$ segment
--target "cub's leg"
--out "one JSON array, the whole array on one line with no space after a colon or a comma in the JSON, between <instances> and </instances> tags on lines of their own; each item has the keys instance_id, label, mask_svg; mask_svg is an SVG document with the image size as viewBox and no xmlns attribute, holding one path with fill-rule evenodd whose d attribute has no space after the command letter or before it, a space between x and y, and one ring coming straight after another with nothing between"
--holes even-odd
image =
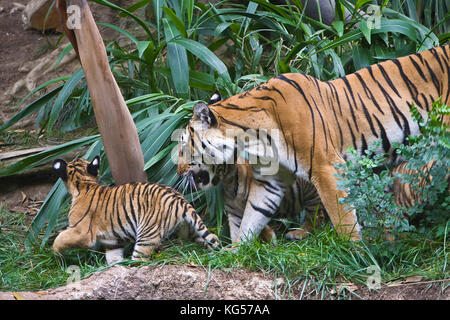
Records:
<instances>
[{"instance_id":1,"label":"cub's leg","mask_svg":"<svg viewBox=\"0 0 450 320\"><path fill-rule=\"evenodd\" d=\"M70 248L92 248L95 244L95 236L93 237L94 241L91 241L91 235L84 232L79 232L79 230L75 228L68 228L59 234L56 238L52 246L52 247L55 252L62 253L66 250Z\"/></svg>"},{"instance_id":2,"label":"cub's leg","mask_svg":"<svg viewBox=\"0 0 450 320\"><path fill-rule=\"evenodd\" d=\"M322 202L329 216L334 227L338 233L348 235L354 240L360 240L359 227L356 216L355 210L344 210L344 206L338 203L338 198L343 198L347 195L344 191L338 190L334 175L338 173L332 164L328 164L315 168L312 175L311 181L315 186L318 192Z\"/></svg>"},{"instance_id":3,"label":"cub's leg","mask_svg":"<svg viewBox=\"0 0 450 320\"><path fill-rule=\"evenodd\" d=\"M228 217L229 222L230 236L232 243L235 243L238 239L239 231L240 225L241 227L242 218L238 216L233 214L229 214ZM276 237L275 233L271 227L267 225L262 229L262 230L260 234L260 239L266 242L269 242L276 243Z\"/></svg>"},{"instance_id":4,"label":"cub's leg","mask_svg":"<svg viewBox=\"0 0 450 320\"><path fill-rule=\"evenodd\" d=\"M274 176L261 176L252 181L248 198L238 236L237 241L248 240L255 236L258 236L263 229L271 219L276 212L285 194L285 186Z\"/></svg>"}]
</instances>

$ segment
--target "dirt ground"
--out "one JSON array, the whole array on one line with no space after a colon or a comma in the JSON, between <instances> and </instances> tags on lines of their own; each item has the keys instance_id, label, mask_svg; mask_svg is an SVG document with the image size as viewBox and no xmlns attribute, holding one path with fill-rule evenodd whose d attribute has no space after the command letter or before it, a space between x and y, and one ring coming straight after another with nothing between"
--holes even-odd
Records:
<instances>
[{"instance_id":1,"label":"dirt ground","mask_svg":"<svg viewBox=\"0 0 450 320\"><path fill-rule=\"evenodd\" d=\"M0 292L0 299L65 300L73 299L88 300L146 300L150 299L165 300L250 300L297 299L301 296L305 300L316 300L320 296L312 286L301 283L291 286L289 294L283 278L274 278L259 272L252 272L241 270L217 270L209 271L202 267L186 265L166 265L164 266L149 266L133 267L115 266L105 271L95 273L89 278L58 288L45 291L31 292ZM332 292L326 295L324 299L334 299L343 298L355 300L450 300L450 296L447 290L442 291L442 282L430 283L400 283L384 286L379 291L369 290L365 285L357 284L342 284L336 292Z\"/></svg>"},{"instance_id":2,"label":"dirt ground","mask_svg":"<svg viewBox=\"0 0 450 320\"><path fill-rule=\"evenodd\" d=\"M291 286L287 291L284 279L258 272L251 272L243 270L217 270L209 271L200 266L178 265L127 267L118 265L97 273L75 284L38 292L0 292L0 299L29 299L38 300L61 299L105 299L195 299L206 300L227 299L234 300L297 299L301 296L305 299L316 299L320 296L311 284L298 283ZM36 30L24 30L21 17L21 11L13 3L26 4L27 0L0 0L0 120L6 120L14 111L14 103L20 100L28 91L23 91L12 99L2 96L19 80L25 76L35 61L52 50L52 46L57 40L60 34L51 34L46 37ZM361 284L341 284L336 292L329 293L323 298L328 299L345 298L350 299L415 300L450 300L448 283L420 281L407 283L403 282L382 286L380 290L374 291ZM30 173L0 179L0 204L5 204L9 210L24 212L30 216L30 221L39 208L56 179L47 168ZM69 74L76 64L41 78L37 85L53 77ZM0 145L0 152L6 151Z\"/></svg>"}]
</instances>

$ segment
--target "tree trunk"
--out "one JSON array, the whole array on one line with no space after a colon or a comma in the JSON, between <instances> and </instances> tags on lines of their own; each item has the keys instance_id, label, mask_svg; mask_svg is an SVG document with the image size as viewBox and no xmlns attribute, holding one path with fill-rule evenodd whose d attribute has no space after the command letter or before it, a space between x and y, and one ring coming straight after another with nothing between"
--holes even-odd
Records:
<instances>
[{"instance_id":1,"label":"tree trunk","mask_svg":"<svg viewBox=\"0 0 450 320\"><path fill-rule=\"evenodd\" d=\"M123 97L110 69L104 44L86 0L57 0L57 10L60 15L62 24L67 35L79 57L88 85L96 121L99 129L110 168L116 185L132 182L146 182L147 178L143 169L144 165L143 155L135 125ZM71 6L76 6L74 11L66 11Z\"/></svg>"}]
</instances>

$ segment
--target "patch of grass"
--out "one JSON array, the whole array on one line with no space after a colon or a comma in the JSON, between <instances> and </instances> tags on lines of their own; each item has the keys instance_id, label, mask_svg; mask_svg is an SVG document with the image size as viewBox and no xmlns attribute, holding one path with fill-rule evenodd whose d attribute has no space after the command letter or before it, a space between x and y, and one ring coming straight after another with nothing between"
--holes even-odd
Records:
<instances>
[{"instance_id":1,"label":"patch of grass","mask_svg":"<svg viewBox=\"0 0 450 320\"><path fill-rule=\"evenodd\" d=\"M18 212L10 212L0 205L0 291L11 291L34 290L45 289L60 286L66 284L67 279L70 275L66 271L68 265L74 264L80 266L81 270L81 276L84 277L98 269L100 266L104 265L103 256L84 250L73 250L70 255L64 256L63 259L54 253L49 246L41 248L37 245L30 248L26 247L24 242L28 229L26 221L28 215Z\"/></svg>"},{"instance_id":2,"label":"patch of grass","mask_svg":"<svg viewBox=\"0 0 450 320\"><path fill-rule=\"evenodd\" d=\"M431 241L418 238L399 241L394 244L387 243L355 243L338 237L331 225L327 224L313 235L301 241L292 241L278 240L277 245L256 241L242 244L238 247L211 252L194 243L189 243L176 239L168 241L160 252L154 252L151 262L122 261L121 265L137 265L192 264L201 266L208 270L225 270L230 271L238 269L263 272L286 279L286 290L291 290L291 287L304 281L313 286L319 299L342 282L366 283L370 274L367 268L374 265L380 269L381 284L404 279L413 275L420 275L429 280L437 280L449 278L448 267L448 250L446 241L442 242ZM24 240L28 227L25 222L26 215L19 213L12 213L0 207L0 291L40 290L64 285L70 275L66 272L68 265L79 265L82 279L94 272L108 268L103 254L87 250L71 250L62 257L55 255L48 244L45 248L34 247L25 249Z\"/></svg>"},{"instance_id":3,"label":"patch of grass","mask_svg":"<svg viewBox=\"0 0 450 320\"><path fill-rule=\"evenodd\" d=\"M365 284L369 276L368 267L375 266L380 269L381 283L386 283L399 279L403 279L413 275L420 275L431 280L444 279L450 277L447 269L448 259L447 244L438 242L426 241L422 239L410 239L395 243L357 243L340 238L328 224L315 234L301 241L291 241L279 240L277 244L262 243L257 240L250 243L241 244L236 251L230 250L222 250L215 252L209 252L205 250L199 250L197 245L184 243L180 246L173 246L153 256L153 263L191 263L214 269L237 268L266 272L286 278L287 282L294 283L309 278L314 280L318 285L332 286L342 282L356 282Z\"/></svg>"}]
</instances>

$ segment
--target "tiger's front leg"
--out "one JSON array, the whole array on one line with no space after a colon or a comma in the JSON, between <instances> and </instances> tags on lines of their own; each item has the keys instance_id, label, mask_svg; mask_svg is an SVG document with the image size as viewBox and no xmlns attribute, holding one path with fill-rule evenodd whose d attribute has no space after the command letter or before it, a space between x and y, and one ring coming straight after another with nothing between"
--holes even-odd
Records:
<instances>
[{"instance_id":1,"label":"tiger's front leg","mask_svg":"<svg viewBox=\"0 0 450 320\"><path fill-rule=\"evenodd\" d=\"M285 193L285 187L276 176L260 176L253 179L240 228L237 241L245 241L259 235L262 230L268 223L277 211Z\"/></svg>"}]
</instances>

